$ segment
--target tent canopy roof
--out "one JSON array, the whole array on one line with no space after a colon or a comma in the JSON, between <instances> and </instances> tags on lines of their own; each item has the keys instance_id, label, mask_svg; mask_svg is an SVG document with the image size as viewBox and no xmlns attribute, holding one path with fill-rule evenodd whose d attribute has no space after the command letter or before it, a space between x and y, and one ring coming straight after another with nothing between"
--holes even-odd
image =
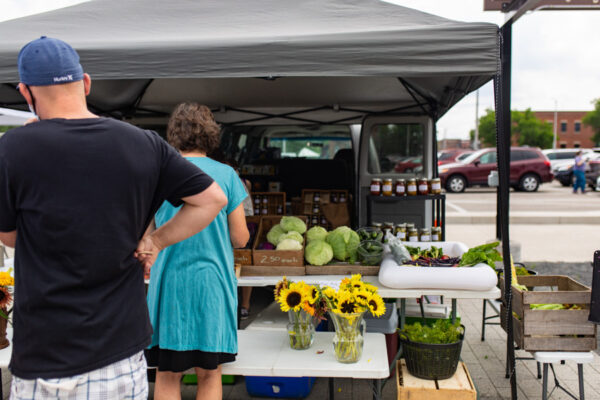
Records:
<instances>
[{"instance_id":1,"label":"tent canopy roof","mask_svg":"<svg viewBox=\"0 0 600 400\"><path fill-rule=\"evenodd\" d=\"M198 101L213 107L222 122L242 122L268 115L319 109L294 115L300 120L328 122L344 119L358 120L366 114L404 110L439 117L466 94L488 81L499 70L498 29L494 24L457 22L377 0L307 0L300 2L289 0L240 1L236 0L173 0L166 2L150 0L96 0L66 8L0 23L0 83L0 106L22 108L25 104L13 87L18 80L16 62L19 49L29 41L42 35L64 39L79 51L82 64L94 81L88 103L97 111L121 117L165 116L179 101Z\"/></svg>"}]
</instances>

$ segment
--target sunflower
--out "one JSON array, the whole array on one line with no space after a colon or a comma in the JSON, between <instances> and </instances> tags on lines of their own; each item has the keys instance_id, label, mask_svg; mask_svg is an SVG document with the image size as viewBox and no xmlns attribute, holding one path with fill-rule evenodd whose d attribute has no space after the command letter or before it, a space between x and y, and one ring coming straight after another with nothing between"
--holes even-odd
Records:
<instances>
[{"instance_id":1,"label":"sunflower","mask_svg":"<svg viewBox=\"0 0 600 400\"><path fill-rule=\"evenodd\" d=\"M362 306L366 307L369 299L372 295L372 294L364 289L363 289L354 293L357 303L361 305Z\"/></svg>"},{"instance_id":2,"label":"sunflower","mask_svg":"<svg viewBox=\"0 0 600 400\"><path fill-rule=\"evenodd\" d=\"M1 286L0 287L0 308L4 309L12 300L12 296L9 291L7 287Z\"/></svg>"},{"instance_id":3,"label":"sunflower","mask_svg":"<svg viewBox=\"0 0 600 400\"><path fill-rule=\"evenodd\" d=\"M14 279L15 278L11 277L10 273L6 272L0 272L0 286L14 286Z\"/></svg>"},{"instance_id":4,"label":"sunflower","mask_svg":"<svg viewBox=\"0 0 600 400\"><path fill-rule=\"evenodd\" d=\"M282 311L287 312L290 310L297 311L301 309L303 302L307 302L306 293L303 289L302 291L302 286L295 283L291 283L288 288L282 290L278 298Z\"/></svg>"},{"instance_id":5,"label":"sunflower","mask_svg":"<svg viewBox=\"0 0 600 400\"><path fill-rule=\"evenodd\" d=\"M319 297L319 293L318 289L314 286L310 285L308 285L306 290L307 294L308 302L311 304L315 304L317 301Z\"/></svg>"},{"instance_id":6,"label":"sunflower","mask_svg":"<svg viewBox=\"0 0 600 400\"><path fill-rule=\"evenodd\" d=\"M363 283L364 289L371 293L375 294L378 290L379 289L375 286L369 283Z\"/></svg>"},{"instance_id":7,"label":"sunflower","mask_svg":"<svg viewBox=\"0 0 600 400\"><path fill-rule=\"evenodd\" d=\"M326 286L326 287L322 289L322 291L323 295L332 300L334 300L336 297L336 292L333 288Z\"/></svg>"},{"instance_id":8,"label":"sunflower","mask_svg":"<svg viewBox=\"0 0 600 400\"><path fill-rule=\"evenodd\" d=\"M303 302L302 305L302 309L306 312L312 316L316 316L315 315L316 310L314 306L313 306L308 302Z\"/></svg>"},{"instance_id":9,"label":"sunflower","mask_svg":"<svg viewBox=\"0 0 600 400\"><path fill-rule=\"evenodd\" d=\"M338 294L338 300L337 307L334 311L339 314L351 314L355 313L359 311L359 306L356 301L354 297L350 292L346 291L340 291Z\"/></svg>"},{"instance_id":10,"label":"sunflower","mask_svg":"<svg viewBox=\"0 0 600 400\"><path fill-rule=\"evenodd\" d=\"M374 316L378 317L384 314L386 310L385 305L382 298L379 295L375 294L371 294L369 297L367 304L369 309Z\"/></svg>"},{"instance_id":11,"label":"sunflower","mask_svg":"<svg viewBox=\"0 0 600 400\"><path fill-rule=\"evenodd\" d=\"M282 290L288 288L289 284L286 277L284 275L283 279L276 284L274 292L274 296L276 301L279 301L279 297Z\"/></svg>"}]
</instances>

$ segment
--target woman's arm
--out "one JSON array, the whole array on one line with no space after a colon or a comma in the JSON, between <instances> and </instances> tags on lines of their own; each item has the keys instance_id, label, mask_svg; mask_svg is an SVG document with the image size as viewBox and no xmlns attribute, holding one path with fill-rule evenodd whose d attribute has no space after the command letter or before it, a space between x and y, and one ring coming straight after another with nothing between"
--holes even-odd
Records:
<instances>
[{"instance_id":1,"label":"woman's arm","mask_svg":"<svg viewBox=\"0 0 600 400\"><path fill-rule=\"evenodd\" d=\"M244 212L243 203L240 203L228 216L228 221L230 237L232 244L234 248L241 248L245 247L249 239L249 232L247 226Z\"/></svg>"}]
</instances>

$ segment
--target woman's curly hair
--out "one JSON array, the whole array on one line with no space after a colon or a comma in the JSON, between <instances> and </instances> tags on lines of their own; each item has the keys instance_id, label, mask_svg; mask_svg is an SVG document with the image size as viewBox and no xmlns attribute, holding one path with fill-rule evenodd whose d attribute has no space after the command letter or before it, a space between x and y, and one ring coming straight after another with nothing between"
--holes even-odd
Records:
<instances>
[{"instance_id":1,"label":"woman's curly hair","mask_svg":"<svg viewBox=\"0 0 600 400\"><path fill-rule=\"evenodd\" d=\"M199 151L207 154L212 152L217 149L220 143L220 126L217 124L211 111L207 106L196 103L181 103L174 109L169 120L167 130L167 139L169 143L178 150L182 152Z\"/></svg>"}]
</instances>

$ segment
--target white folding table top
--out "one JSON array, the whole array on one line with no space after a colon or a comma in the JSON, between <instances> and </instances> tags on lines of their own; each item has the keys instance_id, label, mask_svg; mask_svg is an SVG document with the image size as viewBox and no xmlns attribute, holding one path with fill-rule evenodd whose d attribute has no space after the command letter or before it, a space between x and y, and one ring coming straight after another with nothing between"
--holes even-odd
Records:
<instances>
[{"instance_id":1,"label":"white folding table top","mask_svg":"<svg viewBox=\"0 0 600 400\"><path fill-rule=\"evenodd\" d=\"M0 350L0 368L7 368L10 362L12 351L12 342L13 330L12 326L9 325L7 328L7 337L9 341L9 346L5 348Z\"/></svg>"},{"instance_id":2,"label":"white folding table top","mask_svg":"<svg viewBox=\"0 0 600 400\"><path fill-rule=\"evenodd\" d=\"M333 332L316 332L314 343L308 350L294 350L290 348L287 333L281 331L259 330L238 330L238 356L235 362L221 365L224 374L256 376L305 377L339 377L363 379L383 379L389 377L389 369L385 339L385 335L378 333L366 333L364 340L363 356L359 362L352 364L341 364L335 358L333 347Z\"/></svg>"},{"instance_id":3,"label":"white folding table top","mask_svg":"<svg viewBox=\"0 0 600 400\"><path fill-rule=\"evenodd\" d=\"M395 289L389 288L380 283L377 276L362 276L363 281L370 283L378 287L378 294L385 298L417 298L423 295L436 295L443 296L454 299L496 299L500 297L500 290L496 287L487 291L457 290L431 289ZM238 279L238 286L261 287L274 285L283 278L280 276L243 276ZM286 276L289 281L303 281L308 284L325 284L328 282L338 282L345 277L342 275L307 275L303 276Z\"/></svg>"},{"instance_id":4,"label":"white folding table top","mask_svg":"<svg viewBox=\"0 0 600 400\"><path fill-rule=\"evenodd\" d=\"M594 354L592 351L584 352L565 352L561 351L555 352L543 352L535 352L533 353L535 361L542 363L555 363L559 362L563 360L568 361L573 361L580 364L588 363L593 362L594 358Z\"/></svg>"}]
</instances>

